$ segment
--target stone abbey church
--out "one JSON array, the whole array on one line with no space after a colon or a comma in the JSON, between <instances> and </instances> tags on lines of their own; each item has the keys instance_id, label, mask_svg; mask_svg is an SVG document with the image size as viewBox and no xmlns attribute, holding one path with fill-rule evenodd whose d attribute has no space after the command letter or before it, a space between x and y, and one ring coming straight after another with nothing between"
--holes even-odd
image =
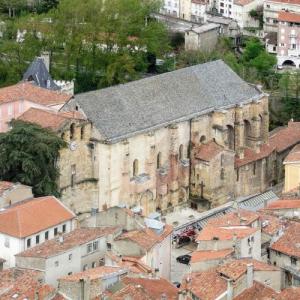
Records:
<instances>
[{"instance_id":1,"label":"stone abbey church","mask_svg":"<svg viewBox=\"0 0 300 300\"><path fill-rule=\"evenodd\" d=\"M274 148L268 144L268 127L269 121L268 96L257 88L245 82L237 75L221 60L217 60L117 86L77 95L63 107L63 111L77 111L85 117L87 121L73 123L68 127L64 127L63 136L70 145L60 159L62 200L78 213L87 213L94 209L102 210L111 206L120 205L130 207L141 207L146 215L156 210L164 212L171 210L176 206L185 205L201 210L217 206L238 196L257 193L268 188L274 179Z\"/></svg>"}]
</instances>

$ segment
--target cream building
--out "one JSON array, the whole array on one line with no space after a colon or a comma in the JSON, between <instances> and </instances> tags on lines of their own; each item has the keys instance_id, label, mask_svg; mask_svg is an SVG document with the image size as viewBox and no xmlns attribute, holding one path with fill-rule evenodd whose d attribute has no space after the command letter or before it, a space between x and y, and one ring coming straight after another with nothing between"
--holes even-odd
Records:
<instances>
[{"instance_id":1,"label":"cream building","mask_svg":"<svg viewBox=\"0 0 300 300\"><path fill-rule=\"evenodd\" d=\"M158 210L161 211L172 210L174 206L188 203L190 192L198 199L203 197L201 184L208 193L211 188L205 181L205 172L195 176L195 168L197 164L193 158L193 151L212 140L225 149L234 151L241 159L245 158L244 149L248 148L260 154L260 145L268 141L268 97L254 86L249 85L239 78L222 60L207 63L96 91L80 94L66 104L62 109L79 111L92 122L94 128L90 139L93 143L94 159L92 167L96 170L95 176L98 180L96 198L97 208L101 210L116 205L126 205L130 207L142 207L145 214ZM238 195L252 193L251 186L245 191L239 186L246 184L246 180L235 183L235 191L224 179L221 184L225 188L215 201L214 195L205 199L213 206L227 201L230 193ZM257 172L254 179L249 176L248 181L261 180L262 173ZM264 180L256 190L266 189L268 182ZM253 155L246 161L253 163ZM220 168L216 171L227 174Z\"/></svg>"}]
</instances>

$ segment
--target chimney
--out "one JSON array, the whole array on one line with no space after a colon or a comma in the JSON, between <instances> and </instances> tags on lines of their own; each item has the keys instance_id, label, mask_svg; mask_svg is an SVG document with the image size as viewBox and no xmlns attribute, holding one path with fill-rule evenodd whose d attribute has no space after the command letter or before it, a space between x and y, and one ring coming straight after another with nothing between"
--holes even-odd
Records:
<instances>
[{"instance_id":1,"label":"chimney","mask_svg":"<svg viewBox=\"0 0 300 300\"><path fill-rule=\"evenodd\" d=\"M247 288L249 288L253 286L253 263L249 263L251 264L247 264Z\"/></svg>"},{"instance_id":2,"label":"chimney","mask_svg":"<svg viewBox=\"0 0 300 300\"><path fill-rule=\"evenodd\" d=\"M49 73L50 69L50 53L46 51L42 52L40 56L43 60L47 70L48 70Z\"/></svg>"},{"instance_id":3,"label":"chimney","mask_svg":"<svg viewBox=\"0 0 300 300\"><path fill-rule=\"evenodd\" d=\"M227 282L227 300L233 300L233 290L232 279L228 279Z\"/></svg>"}]
</instances>

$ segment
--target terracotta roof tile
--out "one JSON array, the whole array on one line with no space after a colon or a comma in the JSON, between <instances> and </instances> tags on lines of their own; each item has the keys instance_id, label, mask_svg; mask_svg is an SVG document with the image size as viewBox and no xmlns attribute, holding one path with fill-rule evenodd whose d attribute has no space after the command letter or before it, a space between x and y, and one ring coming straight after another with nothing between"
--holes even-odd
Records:
<instances>
[{"instance_id":1,"label":"terracotta roof tile","mask_svg":"<svg viewBox=\"0 0 300 300\"><path fill-rule=\"evenodd\" d=\"M244 151L244 158L240 159L241 158L236 157L235 162L235 167L237 168L255 161L257 161L267 157L274 151L275 151L275 147L270 145L264 144L263 144L260 149L260 151L261 152L257 153L251 149L247 148Z\"/></svg>"},{"instance_id":2,"label":"terracotta roof tile","mask_svg":"<svg viewBox=\"0 0 300 300\"><path fill-rule=\"evenodd\" d=\"M295 146L290 152L287 156L284 161L284 163L300 161L300 144L299 144Z\"/></svg>"},{"instance_id":3,"label":"terracotta roof tile","mask_svg":"<svg viewBox=\"0 0 300 300\"><path fill-rule=\"evenodd\" d=\"M235 296L234 300L272 300L277 299L278 293L277 295L276 291L269 287L263 284L256 281L255 280L252 287L246 289L236 297Z\"/></svg>"},{"instance_id":4,"label":"terracotta roof tile","mask_svg":"<svg viewBox=\"0 0 300 300\"><path fill-rule=\"evenodd\" d=\"M64 93L54 91L39 87L31 83L27 82L22 82L12 86L6 87L0 89L0 104L10 102L24 100L30 101L36 103L47 106L51 106L65 103L72 98L72 96Z\"/></svg>"},{"instance_id":5,"label":"terracotta roof tile","mask_svg":"<svg viewBox=\"0 0 300 300\"><path fill-rule=\"evenodd\" d=\"M125 277L122 281L125 285L141 286L149 297L151 299L156 300L160 300L162 299L162 295L164 294L166 295L166 299L171 300L179 299L178 298L178 290L175 286L165 279L161 278L141 278Z\"/></svg>"},{"instance_id":6,"label":"terracotta roof tile","mask_svg":"<svg viewBox=\"0 0 300 300\"><path fill-rule=\"evenodd\" d=\"M269 143L271 147L275 147L277 152L281 152L299 143L300 141L300 122L289 122L287 127L282 128L271 134L269 138Z\"/></svg>"},{"instance_id":7,"label":"terracotta roof tile","mask_svg":"<svg viewBox=\"0 0 300 300\"><path fill-rule=\"evenodd\" d=\"M135 300L142 300L140 299L147 300L152 300L154 299L150 297L142 286L134 285L129 285L131 284L127 285L123 288L115 293L109 298L112 300L122 300L126 299Z\"/></svg>"},{"instance_id":8,"label":"terracotta roof tile","mask_svg":"<svg viewBox=\"0 0 300 300\"><path fill-rule=\"evenodd\" d=\"M267 205L266 210L271 209L269 210L276 209L291 209L300 208L300 200L299 198L297 199L283 199L277 200L272 202Z\"/></svg>"},{"instance_id":9,"label":"terracotta roof tile","mask_svg":"<svg viewBox=\"0 0 300 300\"><path fill-rule=\"evenodd\" d=\"M260 219L262 226L262 232L271 236L272 236L278 232L283 226L280 219L276 216L275 216L261 212L260 215Z\"/></svg>"},{"instance_id":10,"label":"terracotta roof tile","mask_svg":"<svg viewBox=\"0 0 300 300\"><path fill-rule=\"evenodd\" d=\"M34 234L46 229L75 218L75 214L68 209L57 199L53 196L46 196L44 197L35 198L18 203L0 212L0 232L19 238L23 238Z\"/></svg>"},{"instance_id":11,"label":"terracotta roof tile","mask_svg":"<svg viewBox=\"0 0 300 300\"><path fill-rule=\"evenodd\" d=\"M218 145L215 141L211 141L206 144L204 144L200 146L195 149L195 158L201 160L209 162L210 161L217 155L223 151L224 150L222 146Z\"/></svg>"},{"instance_id":12,"label":"terracotta roof tile","mask_svg":"<svg viewBox=\"0 0 300 300\"><path fill-rule=\"evenodd\" d=\"M155 232L148 228L139 230L134 230L127 232L126 232L119 236L116 240L129 240L139 245L142 249L149 250L156 244L162 242L167 236L171 234L173 230L172 226L166 224L164 228L164 231L160 235L155 233Z\"/></svg>"},{"instance_id":13,"label":"terracotta roof tile","mask_svg":"<svg viewBox=\"0 0 300 300\"><path fill-rule=\"evenodd\" d=\"M214 300L216 299L227 290L227 281L219 275L215 268L206 271L200 272L196 272L188 274L183 279L181 288L186 289L190 291L201 300ZM187 280L189 281L187 284Z\"/></svg>"},{"instance_id":14,"label":"terracotta roof tile","mask_svg":"<svg viewBox=\"0 0 300 300\"><path fill-rule=\"evenodd\" d=\"M208 241L216 239L221 240L230 240L234 238L235 237L238 239L242 239L249 236L259 230L258 228L253 228L245 226L220 227L206 226L199 234L196 239L196 241Z\"/></svg>"},{"instance_id":15,"label":"terracotta roof tile","mask_svg":"<svg viewBox=\"0 0 300 300\"><path fill-rule=\"evenodd\" d=\"M68 250L78 246L89 242L98 238L112 234L118 230L117 228L113 227L97 227L95 228L79 228L63 236L63 241L64 242L60 243L58 238L50 240L32 248L26 250L16 255L16 256L27 257L35 257L46 258L57 255Z\"/></svg>"},{"instance_id":16,"label":"terracotta roof tile","mask_svg":"<svg viewBox=\"0 0 300 300\"><path fill-rule=\"evenodd\" d=\"M274 243L270 246L271 249L285 254L291 256L300 257L300 223L295 222L291 222L287 229L285 231L283 235Z\"/></svg>"},{"instance_id":17,"label":"terracotta roof tile","mask_svg":"<svg viewBox=\"0 0 300 300\"><path fill-rule=\"evenodd\" d=\"M55 289L51 286L40 283L39 280L43 278L42 272L37 271L33 270L27 270L15 268L11 268L0 272L0 296L1 300L22 299L35 300L35 294L38 293L39 295L39 299L45 299L49 297L46 297L55 293ZM13 298L17 296L17 298Z\"/></svg>"},{"instance_id":18,"label":"terracotta roof tile","mask_svg":"<svg viewBox=\"0 0 300 300\"><path fill-rule=\"evenodd\" d=\"M20 116L17 118L20 120L32 123L36 123L42 127L51 129L55 131L56 131L62 127L68 120L73 119L77 119L82 120L85 118L78 112L59 112L34 108L30 108L30 109L26 111Z\"/></svg>"},{"instance_id":19,"label":"terracotta roof tile","mask_svg":"<svg viewBox=\"0 0 300 300\"><path fill-rule=\"evenodd\" d=\"M269 264L263 262L258 260L245 258L246 259L241 259L235 260L225 263L221 266L217 268L217 271L224 276L231 279L236 280L239 278L244 274L246 274L247 270L247 264L253 264L254 271L280 271L280 269L279 268Z\"/></svg>"},{"instance_id":20,"label":"terracotta roof tile","mask_svg":"<svg viewBox=\"0 0 300 300\"><path fill-rule=\"evenodd\" d=\"M300 299L300 287L289 287L291 288L287 288L281 291L277 299L275 300L293 300Z\"/></svg>"},{"instance_id":21,"label":"terracotta roof tile","mask_svg":"<svg viewBox=\"0 0 300 300\"><path fill-rule=\"evenodd\" d=\"M127 272L126 270L117 266L102 266L94 268L81 272L77 273L76 273L60 278L59 277L59 281L63 281L76 282L81 280L82 279L88 279L92 280L101 278L107 275L114 274L126 274Z\"/></svg>"},{"instance_id":22,"label":"terracotta roof tile","mask_svg":"<svg viewBox=\"0 0 300 300\"><path fill-rule=\"evenodd\" d=\"M244 6L249 4L253 2L255 0L235 0L234 3L235 5Z\"/></svg>"},{"instance_id":23,"label":"terracotta roof tile","mask_svg":"<svg viewBox=\"0 0 300 300\"><path fill-rule=\"evenodd\" d=\"M214 260L228 258L234 253L234 250L232 249L224 249L220 250L206 250L194 251L192 254L190 263L195 263L203 261Z\"/></svg>"},{"instance_id":24,"label":"terracotta roof tile","mask_svg":"<svg viewBox=\"0 0 300 300\"><path fill-rule=\"evenodd\" d=\"M278 15L278 20L281 21L296 23L300 23L300 14L289 12L284 11L280 11ZM300 4L299 2L298 4Z\"/></svg>"},{"instance_id":25,"label":"terracotta roof tile","mask_svg":"<svg viewBox=\"0 0 300 300\"><path fill-rule=\"evenodd\" d=\"M300 0L268 0L268 2L277 2L289 4L293 4L298 5L300 4L299 1Z\"/></svg>"},{"instance_id":26,"label":"terracotta roof tile","mask_svg":"<svg viewBox=\"0 0 300 300\"><path fill-rule=\"evenodd\" d=\"M241 225L248 226L250 225L255 221L259 219L259 215L258 213L242 209L238 209L237 211L231 212L223 216L215 218L210 219L207 224L215 227L220 226L237 226Z\"/></svg>"}]
</instances>

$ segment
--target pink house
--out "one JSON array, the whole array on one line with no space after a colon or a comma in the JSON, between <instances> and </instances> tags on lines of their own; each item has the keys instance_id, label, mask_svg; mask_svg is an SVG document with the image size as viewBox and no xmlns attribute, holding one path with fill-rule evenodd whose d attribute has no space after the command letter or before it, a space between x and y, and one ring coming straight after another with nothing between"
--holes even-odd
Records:
<instances>
[{"instance_id":1,"label":"pink house","mask_svg":"<svg viewBox=\"0 0 300 300\"><path fill-rule=\"evenodd\" d=\"M0 89L0 132L6 132L9 128L8 123L13 119L18 118L21 114L27 110L32 107L37 108L58 111L66 102L72 98L72 95L67 94L39 87L34 84L30 82L21 82L21 83Z\"/></svg>"}]
</instances>

